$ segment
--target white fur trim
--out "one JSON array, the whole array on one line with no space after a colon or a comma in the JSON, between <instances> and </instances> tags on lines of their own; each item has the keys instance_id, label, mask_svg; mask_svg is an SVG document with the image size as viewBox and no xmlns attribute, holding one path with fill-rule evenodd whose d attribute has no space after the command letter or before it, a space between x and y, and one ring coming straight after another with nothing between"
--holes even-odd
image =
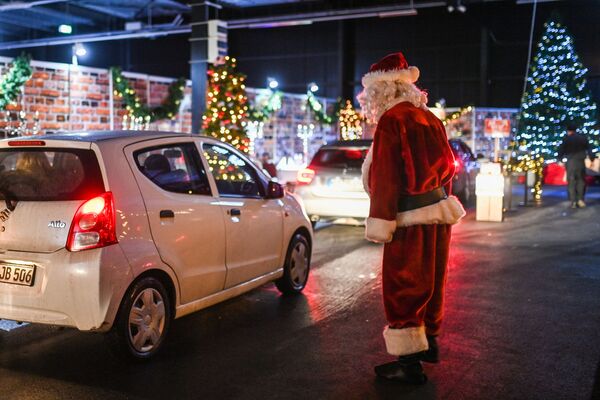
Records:
<instances>
[{"instance_id":1,"label":"white fur trim","mask_svg":"<svg viewBox=\"0 0 600 400\"><path fill-rule=\"evenodd\" d=\"M375 82L382 81L404 81L409 83L413 83L417 81L419 77L420 73L419 69L415 66L411 66L406 69L396 69L385 71L376 71L365 74L362 79L362 86L367 87Z\"/></svg>"},{"instance_id":2,"label":"white fur trim","mask_svg":"<svg viewBox=\"0 0 600 400\"><path fill-rule=\"evenodd\" d=\"M361 168L362 178L363 187L366 193L370 195L369 182L369 178L370 168L372 161L373 157L372 155L373 145L371 144Z\"/></svg>"},{"instance_id":3,"label":"white fur trim","mask_svg":"<svg viewBox=\"0 0 600 400\"><path fill-rule=\"evenodd\" d=\"M403 227L417 225L442 224L456 224L466 213L463 207L459 201L455 196L449 196L449 197L434 204L416 209L398 213L396 217L397 227Z\"/></svg>"},{"instance_id":4,"label":"white fur trim","mask_svg":"<svg viewBox=\"0 0 600 400\"><path fill-rule=\"evenodd\" d=\"M392 329L388 327L385 328L383 334L387 350L390 355L399 356L414 354L429 349L424 326L418 326L420 327L415 327L400 329Z\"/></svg>"},{"instance_id":5,"label":"white fur trim","mask_svg":"<svg viewBox=\"0 0 600 400\"><path fill-rule=\"evenodd\" d=\"M365 236L367 240L377 243L387 243L391 241L397 225L396 221L393 221L376 218L368 217L366 223L366 229Z\"/></svg>"}]
</instances>

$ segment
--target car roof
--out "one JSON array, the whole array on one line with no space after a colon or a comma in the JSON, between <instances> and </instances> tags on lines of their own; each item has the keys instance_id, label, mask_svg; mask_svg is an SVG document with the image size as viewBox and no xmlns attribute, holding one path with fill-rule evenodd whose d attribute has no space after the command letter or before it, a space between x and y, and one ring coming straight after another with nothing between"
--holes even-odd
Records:
<instances>
[{"instance_id":1,"label":"car roof","mask_svg":"<svg viewBox=\"0 0 600 400\"><path fill-rule=\"evenodd\" d=\"M173 132L151 131L115 130L117 131L96 131L74 132L64 132L53 134L48 134L29 136L25 137L11 138L13 140L56 140L67 141L90 142L98 142L123 139L134 138L137 140L141 140L165 137L191 137L191 134Z\"/></svg>"},{"instance_id":2,"label":"car roof","mask_svg":"<svg viewBox=\"0 0 600 400\"><path fill-rule=\"evenodd\" d=\"M322 148L333 148L356 147L370 147L372 143L372 139L362 139L358 140L345 140L335 141L322 146Z\"/></svg>"}]
</instances>

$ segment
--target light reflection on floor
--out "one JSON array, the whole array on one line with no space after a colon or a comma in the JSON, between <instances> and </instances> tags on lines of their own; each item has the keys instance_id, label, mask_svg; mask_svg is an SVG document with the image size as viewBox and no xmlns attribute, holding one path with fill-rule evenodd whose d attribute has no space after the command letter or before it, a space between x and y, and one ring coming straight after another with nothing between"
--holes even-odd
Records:
<instances>
[{"instance_id":1,"label":"light reflection on floor","mask_svg":"<svg viewBox=\"0 0 600 400\"><path fill-rule=\"evenodd\" d=\"M6 320L0 320L0 330L9 331L21 328L28 325L27 323L19 323L14 321Z\"/></svg>"}]
</instances>

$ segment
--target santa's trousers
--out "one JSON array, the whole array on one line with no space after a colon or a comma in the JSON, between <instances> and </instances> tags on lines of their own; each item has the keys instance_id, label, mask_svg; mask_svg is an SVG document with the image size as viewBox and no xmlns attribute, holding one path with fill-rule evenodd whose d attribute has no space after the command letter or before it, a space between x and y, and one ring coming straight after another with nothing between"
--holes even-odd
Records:
<instances>
[{"instance_id":1,"label":"santa's trousers","mask_svg":"<svg viewBox=\"0 0 600 400\"><path fill-rule=\"evenodd\" d=\"M388 324L384 332L384 336L388 353L398 356L412 354L429 349L425 335L437 336L439 332L443 314L444 293L451 232L451 225L419 225L397 228L392 241L384 246L382 281L383 285L383 298Z\"/></svg>"}]
</instances>

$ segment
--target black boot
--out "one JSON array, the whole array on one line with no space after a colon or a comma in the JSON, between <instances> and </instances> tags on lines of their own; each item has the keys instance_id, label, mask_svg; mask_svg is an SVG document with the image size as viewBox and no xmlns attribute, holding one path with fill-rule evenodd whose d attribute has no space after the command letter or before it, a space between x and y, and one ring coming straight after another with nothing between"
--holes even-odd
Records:
<instances>
[{"instance_id":1,"label":"black boot","mask_svg":"<svg viewBox=\"0 0 600 400\"><path fill-rule=\"evenodd\" d=\"M429 336L428 334L427 339L429 347L428 350L421 352L421 361L429 363L439 363L439 347L437 343L436 336Z\"/></svg>"},{"instance_id":2,"label":"black boot","mask_svg":"<svg viewBox=\"0 0 600 400\"><path fill-rule=\"evenodd\" d=\"M376 366L375 371L376 375L380 378L397 382L419 385L426 384L427 378L420 362L420 353L410 355L400 356L397 361L392 362Z\"/></svg>"}]
</instances>

